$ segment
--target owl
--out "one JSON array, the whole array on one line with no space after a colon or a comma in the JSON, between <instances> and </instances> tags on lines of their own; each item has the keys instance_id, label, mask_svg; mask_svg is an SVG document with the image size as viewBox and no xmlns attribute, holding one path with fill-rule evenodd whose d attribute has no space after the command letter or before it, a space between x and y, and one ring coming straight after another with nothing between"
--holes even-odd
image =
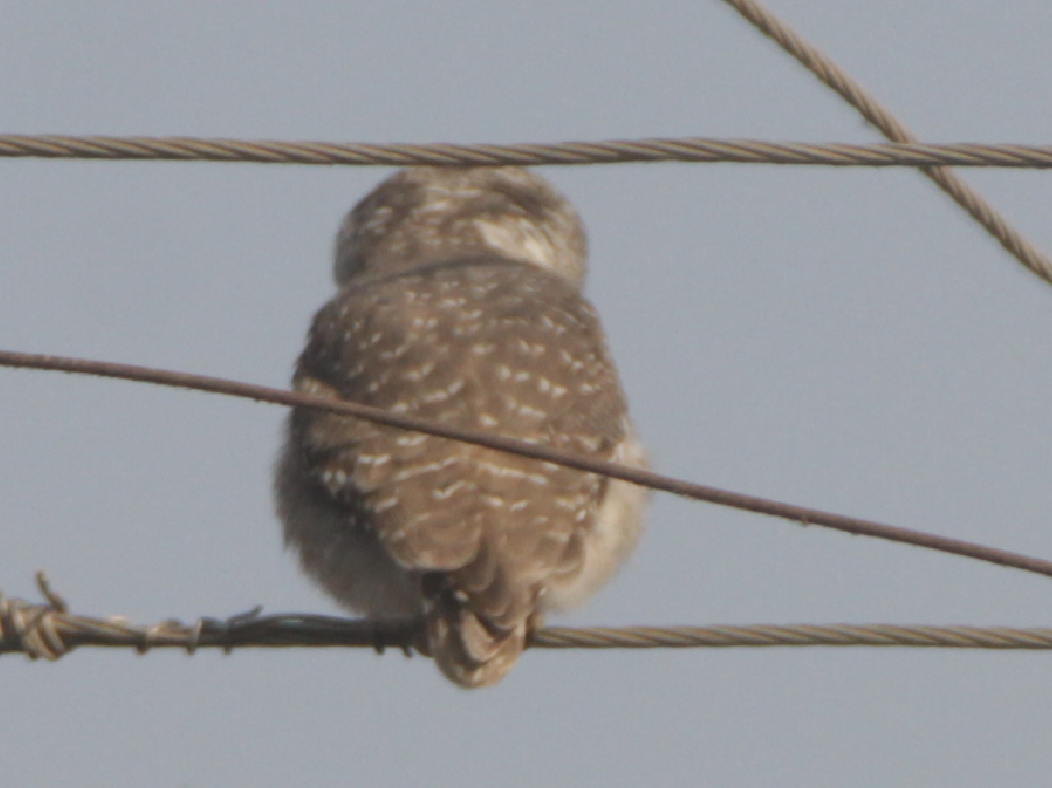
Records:
<instances>
[{"instance_id":1,"label":"owl","mask_svg":"<svg viewBox=\"0 0 1052 788\"><path fill-rule=\"evenodd\" d=\"M292 382L298 392L365 404L451 426L484 430L577 455L643 467L646 459L628 415L625 398L595 310L582 295L587 252L584 228L571 204L540 176L521 168L420 168L404 169L381 183L346 216L335 241L336 294L315 316ZM303 570L344 608L374 619L414 617L423 622L428 652L446 677L465 689L495 684L510 670L544 613L578 605L605 583L637 544L646 495L642 487L545 462L309 408L293 408L288 419L284 446L276 465L275 495L287 545L297 552Z\"/></svg>"}]
</instances>

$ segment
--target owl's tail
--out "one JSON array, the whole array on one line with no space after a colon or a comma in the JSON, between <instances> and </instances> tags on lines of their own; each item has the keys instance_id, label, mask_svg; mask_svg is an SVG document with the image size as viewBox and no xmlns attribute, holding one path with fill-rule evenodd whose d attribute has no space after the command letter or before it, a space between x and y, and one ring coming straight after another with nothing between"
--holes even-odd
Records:
<instances>
[{"instance_id":1,"label":"owl's tail","mask_svg":"<svg viewBox=\"0 0 1052 788\"><path fill-rule=\"evenodd\" d=\"M522 619L509 629L499 628L453 598L452 594L443 594L426 613L425 618L431 653L442 673L452 682L463 688L479 688L499 682L511 668L525 647L529 623Z\"/></svg>"},{"instance_id":2,"label":"owl's tail","mask_svg":"<svg viewBox=\"0 0 1052 788\"><path fill-rule=\"evenodd\" d=\"M494 556L484 546L473 562L450 574L433 574L423 582L424 614L430 652L443 674L454 683L466 689L494 685L505 676L524 649L531 630L539 619L535 613L537 591L529 585L511 582Z\"/></svg>"}]
</instances>

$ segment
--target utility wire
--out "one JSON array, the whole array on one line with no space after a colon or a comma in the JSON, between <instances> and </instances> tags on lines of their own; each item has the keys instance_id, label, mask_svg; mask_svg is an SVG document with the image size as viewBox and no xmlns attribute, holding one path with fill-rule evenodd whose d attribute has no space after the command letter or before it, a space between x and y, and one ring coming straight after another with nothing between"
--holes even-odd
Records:
<instances>
[{"instance_id":1,"label":"utility wire","mask_svg":"<svg viewBox=\"0 0 1052 788\"><path fill-rule=\"evenodd\" d=\"M834 62L756 0L723 0L743 17L793 57L861 114L863 118L894 143L909 144L918 142L917 137L872 95ZM989 233L1011 254L1032 272L1047 282L1052 284L1052 261L1010 224L1007 219L958 176L941 166L924 166L920 170Z\"/></svg>"},{"instance_id":2,"label":"utility wire","mask_svg":"<svg viewBox=\"0 0 1052 788\"><path fill-rule=\"evenodd\" d=\"M259 609L225 619L203 618L191 624L169 619L153 625L133 625L121 617L102 618L70 614L64 600L52 591L42 573L36 577L47 602L38 605L0 594L0 654L21 653L30 657L54 660L79 647L133 648L142 653L159 648L177 648L192 653L200 649L217 648L228 652L236 648L365 647L381 652L394 647L407 654L426 653L426 629L418 619L379 621L304 614L260 615ZM530 636L528 648L553 649L621 649L807 646L845 646L1052 650L1052 629L993 627L868 624L785 624L740 626L735 625L647 627L544 627Z\"/></svg>"},{"instance_id":3,"label":"utility wire","mask_svg":"<svg viewBox=\"0 0 1052 788\"><path fill-rule=\"evenodd\" d=\"M372 422L460 441L624 480L639 485L693 499L855 534L908 544L1052 577L1052 561L1037 558L952 538L803 507L672 478L649 471L572 454L479 430L455 428L365 405L208 376L109 362L0 350L0 366L66 372L183 388L290 406L304 406L360 418Z\"/></svg>"},{"instance_id":4,"label":"utility wire","mask_svg":"<svg viewBox=\"0 0 1052 788\"><path fill-rule=\"evenodd\" d=\"M787 142L699 137L634 139L581 142L488 144L410 143L377 144L183 137L12 135L0 135L0 157L150 161L203 161L232 163L383 166L499 166L584 165L664 162L893 167L951 166L1052 169L1052 145L899 142L868 144Z\"/></svg>"}]
</instances>

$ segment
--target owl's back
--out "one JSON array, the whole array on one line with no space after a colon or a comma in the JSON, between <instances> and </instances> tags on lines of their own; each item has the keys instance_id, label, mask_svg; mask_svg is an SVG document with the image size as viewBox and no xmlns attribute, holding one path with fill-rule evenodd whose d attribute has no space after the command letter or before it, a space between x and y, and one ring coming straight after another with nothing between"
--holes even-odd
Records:
<instances>
[{"instance_id":1,"label":"owl's back","mask_svg":"<svg viewBox=\"0 0 1052 788\"><path fill-rule=\"evenodd\" d=\"M586 571L588 543L594 541L609 481L603 477L497 451L309 409L295 409L290 419L290 444L300 447L303 471L331 513L323 529L311 518L285 517L287 540L316 557L304 565L342 602L369 615L390 612L369 602L377 584L369 582L369 594L349 593L345 572L318 570L319 539L362 539L386 562L401 595L431 622L431 640L457 651L442 667L448 675L463 662L499 669L499 647L509 644L508 666L522 647L528 622L550 588L569 586ZM296 388L455 426L480 429L582 455L610 459L626 440L626 405L594 309L566 279L538 267L491 255L429 264L392 275L358 279L346 285L316 316L295 376ZM634 530L616 550L620 557L636 539ZM461 684L480 678L452 675Z\"/></svg>"}]
</instances>

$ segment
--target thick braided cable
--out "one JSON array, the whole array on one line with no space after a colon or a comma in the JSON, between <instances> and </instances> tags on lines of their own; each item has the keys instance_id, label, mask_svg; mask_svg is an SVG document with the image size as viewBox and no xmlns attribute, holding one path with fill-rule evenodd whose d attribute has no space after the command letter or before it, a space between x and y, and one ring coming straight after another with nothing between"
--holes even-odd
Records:
<instances>
[{"instance_id":1,"label":"thick braided cable","mask_svg":"<svg viewBox=\"0 0 1052 788\"><path fill-rule=\"evenodd\" d=\"M852 106L887 138L896 143L917 143L917 137L886 108L832 61L756 0L723 0L764 34L773 40ZM923 166L922 171L1028 269L1047 282L1052 283L1052 261L1017 231L1006 219L963 180L943 167Z\"/></svg>"},{"instance_id":2,"label":"thick braided cable","mask_svg":"<svg viewBox=\"0 0 1052 788\"><path fill-rule=\"evenodd\" d=\"M1052 169L1052 145L887 143L869 144L778 142L745 139L691 138L659 138L537 144L379 144L180 137L137 137L21 135L0 135L0 157L155 161L159 160L316 165L400 166L421 165L443 166L576 165L652 162L725 163L883 167L936 165Z\"/></svg>"}]
</instances>

